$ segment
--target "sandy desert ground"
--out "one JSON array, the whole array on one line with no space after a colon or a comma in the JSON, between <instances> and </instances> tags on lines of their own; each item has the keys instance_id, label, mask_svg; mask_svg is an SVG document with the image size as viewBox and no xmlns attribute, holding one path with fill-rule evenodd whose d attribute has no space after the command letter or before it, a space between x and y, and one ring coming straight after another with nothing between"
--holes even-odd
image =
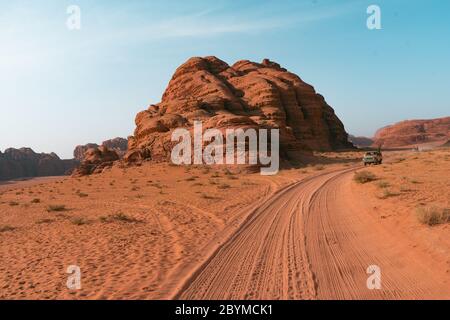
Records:
<instances>
[{"instance_id":1,"label":"sandy desert ground","mask_svg":"<svg viewBox=\"0 0 450 320\"><path fill-rule=\"evenodd\" d=\"M448 178L450 166L450 153L449 149L429 152L397 152L387 155L386 164L365 169L358 160L361 152L322 154L332 163L283 170L276 177L265 177L258 174L236 173L221 168L187 167L153 164L124 169L116 167L104 174L78 178L61 178L44 181L0 185L0 299L208 299L212 298L265 299L385 299L450 298L450 244L448 223L430 226L419 221L417 215L421 208L436 207L444 209L450 207L450 184ZM66 286L68 265L79 265L82 275L82 290L69 290ZM371 265L378 265L382 273L382 290L368 290L366 268ZM372 171L373 181L359 183L354 180L355 172Z\"/></svg>"}]
</instances>

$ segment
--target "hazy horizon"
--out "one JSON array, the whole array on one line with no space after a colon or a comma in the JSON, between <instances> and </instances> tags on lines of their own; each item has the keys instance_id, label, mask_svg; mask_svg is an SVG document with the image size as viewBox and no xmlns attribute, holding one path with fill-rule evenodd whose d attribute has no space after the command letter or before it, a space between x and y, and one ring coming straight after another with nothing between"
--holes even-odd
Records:
<instances>
[{"instance_id":1,"label":"hazy horizon","mask_svg":"<svg viewBox=\"0 0 450 320\"><path fill-rule=\"evenodd\" d=\"M0 149L30 147L36 152L54 152L62 158L70 158L76 145L101 142L116 137L126 137L133 134L135 116L150 104L158 103L175 69L192 56L214 55L230 64L243 59L259 62L265 58L276 61L314 87L334 109L349 134L371 137L377 129L402 120L439 118L450 115L450 93L446 87L450 81L450 45L448 39L450 3L431 1L418 4L400 1L377 1L382 13L382 30L369 30L366 26L367 8L373 1L286 1L281 4L275 1L249 1L244 3L195 1L189 3L154 1L150 3L110 1L43 2L17 1L10 3L0 0L0 42L2 46L0 53L0 108L2 117ZM77 4L81 10L81 30L67 30L67 6Z\"/></svg>"}]
</instances>

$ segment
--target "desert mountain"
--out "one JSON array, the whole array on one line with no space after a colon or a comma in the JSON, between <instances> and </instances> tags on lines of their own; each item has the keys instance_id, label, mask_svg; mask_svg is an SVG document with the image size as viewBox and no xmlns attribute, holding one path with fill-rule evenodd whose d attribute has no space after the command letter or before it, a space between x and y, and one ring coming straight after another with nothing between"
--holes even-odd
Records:
<instances>
[{"instance_id":1,"label":"desert mountain","mask_svg":"<svg viewBox=\"0 0 450 320\"><path fill-rule=\"evenodd\" d=\"M128 140L123 138L118 137L113 139L107 140L102 142L101 146L105 146L110 150L116 151L120 159L126 153L128 145ZM88 143L88 144L76 146L73 153L75 159L79 160L83 162L85 153L88 149L101 147L95 143Z\"/></svg>"},{"instance_id":2,"label":"desert mountain","mask_svg":"<svg viewBox=\"0 0 450 320\"><path fill-rule=\"evenodd\" d=\"M370 138L362 136L359 136L349 135L348 139L354 146L363 148L371 146L373 144L373 140Z\"/></svg>"},{"instance_id":3,"label":"desert mountain","mask_svg":"<svg viewBox=\"0 0 450 320\"><path fill-rule=\"evenodd\" d=\"M78 161L74 160L62 160L54 153L47 154L45 153L35 153L31 148L23 148L19 149L9 148L3 153L0 152L0 180L6 180L27 177L54 176L68 174L78 165Z\"/></svg>"},{"instance_id":4,"label":"desert mountain","mask_svg":"<svg viewBox=\"0 0 450 320\"><path fill-rule=\"evenodd\" d=\"M427 143L444 143L450 139L450 117L441 118L428 120L407 120L379 129L375 134L373 146L392 147L396 147L409 146Z\"/></svg>"},{"instance_id":5,"label":"desert mountain","mask_svg":"<svg viewBox=\"0 0 450 320\"><path fill-rule=\"evenodd\" d=\"M222 130L230 128L280 128L280 156L285 159L295 158L299 153L310 150L333 150L353 147L341 122L321 95L315 92L314 88L300 79L297 75L289 72L278 64L265 59L261 64L245 60L239 61L231 66L218 58L210 56L205 58L195 57L188 60L176 70L163 95L161 102L150 106L136 116L136 128L133 136L129 137L128 151L124 160L131 162L146 159L159 160L168 160L171 148L171 133L176 128L184 127L191 130L194 120L202 120L203 129L214 128Z\"/></svg>"}]
</instances>

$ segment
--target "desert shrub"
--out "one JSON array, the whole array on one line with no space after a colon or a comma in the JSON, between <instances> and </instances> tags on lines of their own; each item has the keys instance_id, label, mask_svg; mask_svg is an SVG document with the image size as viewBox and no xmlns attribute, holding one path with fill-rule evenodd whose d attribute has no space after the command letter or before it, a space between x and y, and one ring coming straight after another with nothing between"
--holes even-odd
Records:
<instances>
[{"instance_id":1,"label":"desert shrub","mask_svg":"<svg viewBox=\"0 0 450 320\"><path fill-rule=\"evenodd\" d=\"M383 190L382 194L377 196L380 199L386 199L390 197L394 197L399 195L399 193L393 192L391 190L387 189L383 189Z\"/></svg>"},{"instance_id":2,"label":"desert shrub","mask_svg":"<svg viewBox=\"0 0 450 320\"><path fill-rule=\"evenodd\" d=\"M47 207L47 211L50 212L57 212L66 211L67 209L65 205L50 205Z\"/></svg>"},{"instance_id":3,"label":"desert shrub","mask_svg":"<svg viewBox=\"0 0 450 320\"><path fill-rule=\"evenodd\" d=\"M223 183L225 184L222 184L218 185L218 188L221 189L226 189L231 188L231 186L227 184Z\"/></svg>"},{"instance_id":4,"label":"desert shrub","mask_svg":"<svg viewBox=\"0 0 450 320\"><path fill-rule=\"evenodd\" d=\"M17 206L20 204L18 202L14 201L10 201L9 204L11 206Z\"/></svg>"},{"instance_id":5,"label":"desert shrub","mask_svg":"<svg viewBox=\"0 0 450 320\"><path fill-rule=\"evenodd\" d=\"M232 173L227 167L224 171L224 174L227 175L233 175L233 171Z\"/></svg>"},{"instance_id":6,"label":"desert shrub","mask_svg":"<svg viewBox=\"0 0 450 320\"><path fill-rule=\"evenodd\" d=\"M379 181L377 184L378 187L382 189L390 187L390 184L386 181Z\"/></svg>"},{"instance_id":7,"label":"desert shrub","mask_svg":"<svg viewBox=\"0 0 450 320\"><path fill-rule=\"evenodd\" d=\"M406 186L402 185L400 187L400 191L403 192L407 192L412 191L411 189Z\"/></svg>"},{"instance_id":8,"label":"desert shrub","mask_svg":"<svg viewBox=\"0 0 450 320\"><path fill-rule=\"evenodd\" d=\"M204 199L212 200L217 198L216 197L208 195L209 194L202 193L201 197Z\"/></svg>"},{"instance_id":9,"label":"desert shrub","mask_svg":"<svg viewBox=\"0 0 450 320\"><path fill-rule=\"evenodd\" d=\"M416 214L419 221L420 222L427 225L432 226L436 225L450 222L450 209L444 209L433 206L431 207L420 207L416 209Z\"/></svg>"},{"instance_id":10,"label":"desert shrub","mask_svg":"<svg viewBox=\"0 0 450 320\"><path fill-rule=\"evenodd\" d=\"M39 198L36 198L32 200L31 203L40 203L41 202Z\"/></svg>"},{"instance_id":11,"label":"desert shrub","mask_svg":"<svg viewBox=\"0 0 450 320\"><path fill-rule=\"evenodd\" d=\"M5 226L0 226L0 233L5 232L12 231L16 229L16 228L13 227L8 225L3 225Z\"/></svg>"},{"instance_id":12,"label":"desert shrub","mask_svg":"<svg viewBox=\"0 0 450 320\"><path fill-rule=\"evenodd\" d=\"M120 212L106 216L104 216L100 217L100 221L103 222L110 222L117 221L131 223L140 222L140 220L136 219L125 214L121 212Z\"/></svg>"},{"instance_id":13,"label":"desert shrub","mask_svg":"<svg viewBox=\"0 0 450 320\"><path fill-rule=\"evenodd\" d=\"M88 197L88 194L81 192L77 193L78 196L82 198L87 197Z\"/></svg>"},{"instance_id":14,"label":"desert shrub","mask_svg":"<svg viewBox=\"0 0 450 320\"><path fill-rule=\"evenodd\" d=\"M358 183L363 184L377 180L377 178L372 172L366 171L359 171L361 172L356 172L354 175L354 181Z\"/></svg>"},{"instance_id":15,"label":"desert shrub","mask_svg":"<svg viewBox=\"0 0 450 320\"><path fill-rule=\"evenodd\" d=\"M80 225L84 225L87 224L87 221L84 219L80 217L75 217L71 219L72 224L80 226Z\"/></svg>"},{"instance_id":16,"label":"desert shrub","mask_svg":"<svg viewBox=\"0 0 450 320\"><path fill-rule=\"evenodd\" d=\"M38 219L40 220L36 221L36 224L45 224L54 222L54 220L52 219L44 218L42 219Z\"/></svg>"}]
</instances>

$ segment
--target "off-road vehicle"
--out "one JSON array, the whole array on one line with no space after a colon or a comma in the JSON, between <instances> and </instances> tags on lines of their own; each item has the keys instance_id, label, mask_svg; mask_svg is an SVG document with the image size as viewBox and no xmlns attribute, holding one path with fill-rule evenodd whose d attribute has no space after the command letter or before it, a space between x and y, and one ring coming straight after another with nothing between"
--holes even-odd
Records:
<instances>
[{"instance_id":1,"label":"off-road vehicle","mask_svg":"<svg viewBox=\"0 0 450 320\"><path fill-rule=\"evenodd\" d=\"M363 162L365 166L368 165L373 164L377 165L382 163L383 158L382 157L382 153L379 151L369 151L371 152L366 152L363 158Z\"/></svg>"}]
</instances>

